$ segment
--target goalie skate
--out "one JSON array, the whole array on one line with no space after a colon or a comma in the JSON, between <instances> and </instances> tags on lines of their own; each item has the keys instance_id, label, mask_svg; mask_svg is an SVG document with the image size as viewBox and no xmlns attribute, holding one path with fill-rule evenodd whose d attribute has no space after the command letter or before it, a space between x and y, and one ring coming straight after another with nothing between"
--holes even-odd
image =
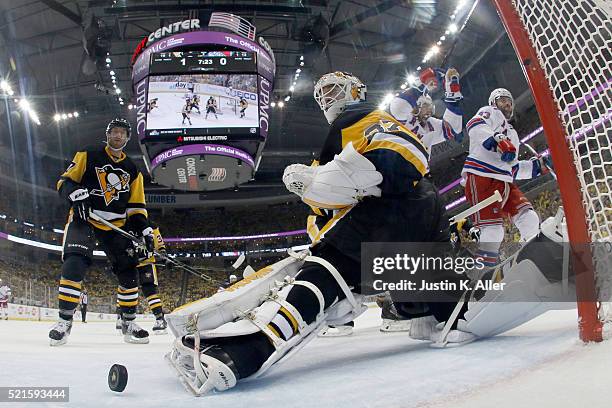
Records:
<instances>
[{"instance_id":1,"label":"goalie skate","mask_svg":"<svg viewBox=\"0 0 612 408\"><path fill-rule=\"evenodd\" d=\"M219 359L203 353L200 346L200 339L198 335L187 335L175 340L172 351L164 356L166 361L175 369L179 376L179 379L188 392L192 393L195 396L202 396L213 390L219 391L223 391L233 387L237 381L237 376L228 365L234 364L230 360L227 364Z\"/></svg>"}]
</instances>

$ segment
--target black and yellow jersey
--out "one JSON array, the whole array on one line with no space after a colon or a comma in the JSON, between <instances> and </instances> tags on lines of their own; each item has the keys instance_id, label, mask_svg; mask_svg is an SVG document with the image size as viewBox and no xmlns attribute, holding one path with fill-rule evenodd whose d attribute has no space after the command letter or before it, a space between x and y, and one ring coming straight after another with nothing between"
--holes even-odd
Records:
<instances>
[{"instance_id":1,"label":"black and yellow jersey","mask_svg":"<svg viewBox=\"0 0 612 408\"><path fill-rule=\"evenodd\" d=\"M132 160L122 153L120 158L114 158L106 146L102 148L84 150L76 153L73 160L58 182L57 189L61 196L67 199L71 192L79 188L86 188L89 193L91 209L97 215L119 227L123 227L129 217L140 230L147 227L147 214L145 201L143 176ZM90 219L89 223L100 230L107 230L111 228Z\"/></svg>"},{"instance_id":2,"label":"black and yellow jersey","mask_svg":"<svg viewBox=\"0 0 612 408\"><path fill-rule=\"evenodd\" d=\"M428 173L429 155L421 140L411 131L389 114L369 104L361 103L351 105L332 123L328 135L318 159L313 162L313 166L327 164L351 142L355 150L371 161L384 178L380 186L383 197L389 198L409 194L420 180ZM350 211L351 207L344 207L333 210L318 208L317 203L304 201L311 206L313 212L307 222L307 232L314 244L342 218Z\"/></svg>"}]
</instances>

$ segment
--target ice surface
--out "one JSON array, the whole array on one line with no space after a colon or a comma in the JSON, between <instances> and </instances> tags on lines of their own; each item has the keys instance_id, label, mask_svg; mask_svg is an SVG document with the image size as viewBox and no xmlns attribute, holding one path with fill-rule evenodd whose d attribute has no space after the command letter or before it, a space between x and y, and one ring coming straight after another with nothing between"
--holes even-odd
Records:
<instances>
[{"instance_id":1,"label":"ice surface","mask_svg":"<svg viewBox=\"0 0 612 408\"><path fill-rule=\"evenodd\" d=\"M350 337L332 338L317 338L292 359L268 373L264 378L240 384L232 390L196 399L187 393L163 358L173 338L170 334L152 337L149 345L125 344L114 328L114 322L75 323L67 345L55 348L48 346L49 322L0 321L0 386L70 386L70 404L36 404L36 406L88 407L125 406L169 407L198 405L210 407L350 407L493 407L587 407L595 408L612 406L612 341L585 346L577 339L576 310L550 312L502 336L473 343L464 347L440 350L428 348L427 343L409 340L406 333L379 333L380 309L372 308L357 320L354 334ZM107 385L107 372L113 363L125 364L129 373L128 388L121 394L110 391ZM9 403L6 407L19 407L18 403ZM143 323L149 330L153 323Z\"/></svg>"}]
</instances>

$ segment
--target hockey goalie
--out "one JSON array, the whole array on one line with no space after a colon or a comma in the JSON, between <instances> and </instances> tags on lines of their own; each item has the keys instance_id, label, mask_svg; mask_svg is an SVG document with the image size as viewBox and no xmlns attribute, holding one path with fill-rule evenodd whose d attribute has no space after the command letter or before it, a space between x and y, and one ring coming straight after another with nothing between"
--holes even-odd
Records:
<instances>
[{"instance_id":1,"label":"hockey goalie","mask_svg":"<svg viewBox=\"0 0 612 408\"><path fill-rule=\"evenodd\" d=\"M286 168L283 180L288 189L312 207L318 220L309 226L316 237L308 251L289 253L289 257L256 272L247 267L242 280L211 297L186 305L166 317L176 338L166 358L177 371L186 387L195 395L232 388L239 382L257 378L301 349L325 325L340 325L353 320L365 310L360 293L360 256L362 242L445 242L449 243L449 225L436 189L424 175L428 172L428 154L418 137L387 113L366 103L366 85L349 73L335 72L323 76L315 85L314 96L331 126L318 161L309 166L296 164ZM507 330L542 312L545 308L512 311L507 306L502 319L496 302L485 295L475 308L471 302L429 303L422 305L427 315L416 319L411 326L410 338L437 342L443 333L446 343L460 344ZM533 291L538 291L538 285L547 290L549 280L517 259L504 274L504 279L531 279L522 285ZM516 271L517 267L525 269L524 275ZM444 322L452 322L447 331ZM456 305L462 305L455 314Z\"/></svg>"}]
</instances>

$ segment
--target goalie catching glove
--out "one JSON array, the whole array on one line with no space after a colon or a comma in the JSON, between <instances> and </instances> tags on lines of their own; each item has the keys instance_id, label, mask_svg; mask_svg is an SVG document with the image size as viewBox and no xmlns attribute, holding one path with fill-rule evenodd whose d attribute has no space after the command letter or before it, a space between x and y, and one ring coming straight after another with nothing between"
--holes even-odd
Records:
<instances>
[{"instance_id":1,"label":"goalie catching glove","mask_svg":"<svg viewBox=\"0 0 612 408\"><path fill-rule=\"evenodd\" d=\"M300 164L291 165L286 168L283 175L283 181L289 191L298 195L307 204L322 208L340 208L356 204L365 196L381 196L381 190L376 186L382 182L382 176L368 159L356 151L350 142L339 155L335 155L333 160L323 166L308 166Z\"/></svg>"}]
</instances>

